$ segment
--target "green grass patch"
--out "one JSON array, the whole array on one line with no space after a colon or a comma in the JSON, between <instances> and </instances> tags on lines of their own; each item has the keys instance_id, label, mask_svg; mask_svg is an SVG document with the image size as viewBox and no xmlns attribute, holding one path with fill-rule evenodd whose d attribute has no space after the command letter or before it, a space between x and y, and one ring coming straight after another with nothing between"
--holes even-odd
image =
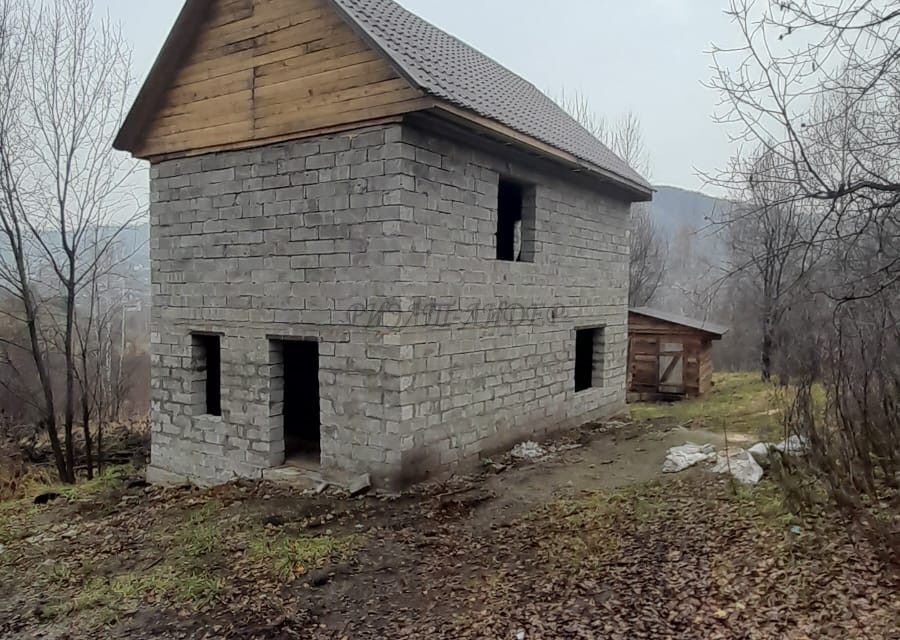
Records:
<instances>
[{"instance_id":1,"label":"green grass patch","mask_svg":"<svg viewBox=\"0 0 900 640\"><path fill-rule=\"evenodd\" d=\"M41 565L35 577L42 591L54 595L55 601L44 610L49 619L73 619L75 624L95 628L113 625L149 603L195 610L200 610L213 604L227 586L217 569L223 538L221 517L222 503L210 501L171 520L162 536L154 540L163 555L163 562L145 569L124 569L112 561L113 573L104 574L103 565L60 557L55 562ZM102 486L121 481L128 472L98 479L89 490L100 491Z\"/></svg>"},{"instance_id":2,"label":"green grass patch","mask_svg":"<svg viewBox=\"0 0 900 640\"><path fill-rule=\"evenodd\" d=\"M350 535L338 537L329 535L317 536L295 536L280 535L273 538L264 538L253 541L250 546L250 554L252 559L270 566L283 580L290 580L311 570L325 565L328 561L349 559L361 545L362 537L358 535Z\"/></svg>"},{"instance_id":3,"label":"green grass patch","mask_svg":"<svg viewBox=\"0 0 900 640\"><path fill-rule=\"evenodd\" d=\"M193 558L200 558L209 554L216 550L221 545L221 527L214 517L221 509L222 505L215 501L210 501L198 510L192 512L187 522L180 526L179 530L175 537L175 542L178 549Z\"/></svg>"},{"instance_id":4,"label":"green grass patch","mask_svg":"<svg viewBox=\"0 0 900 640\"><path fill-rule=\"evenodd\" d=\"M80 614L95 627L112 625L138 609L142 602L161 599L173 600L178 605L206 606L212 603L223 589L225 581L216 577L196 572L180 573L167 566L163 566L144 575L126 574L111 576L99 576L88 579L76 595L66 602L49 607L46 613L48 617L57 618Z\"/></svg>"},{"instance_id":5,"label":"green grass patch","mask_svg":"<svg viewBox=\"0 0 900 640\"><path fill-rule=\"evenodd\" d=\"M730 431L744 433L768 439L778 439L782 431L783 410L788 400L789 389L761 381L758 373L718 373L714 375L714 385L711 391L703 397L671 403L636 403L630 406L632 418L639 421L669 419L678 424L690 423L693 427L717 431L726 428Z\"/></svg>"},{"instance_id":6,"label":"green grass patch","mask_svg":"<svg viewBox=\"0 0 900 640\"><path fill-rule=\"evenodd\" d=\"M30 505L36 496L47 493L55 493L68 500L76 501L89 499L103 493L109 493L123 488L126 480L140 474L131 464L109 467L90 480L82 480L73 485L54 482L33 482L28 485L23 499L0 503L0 509L7 505L25 504Z\"/></svg>"}]
</instances>

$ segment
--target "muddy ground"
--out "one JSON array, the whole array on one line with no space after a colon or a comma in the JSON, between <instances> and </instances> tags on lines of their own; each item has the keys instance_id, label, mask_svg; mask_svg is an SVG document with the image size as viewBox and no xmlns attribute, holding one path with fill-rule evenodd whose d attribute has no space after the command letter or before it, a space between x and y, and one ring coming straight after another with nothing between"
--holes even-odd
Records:
<instances>
[{"instance_id":1,"label":"muddy ground","mask_svg":"<svg viewBox=\"0 0 900 640\"><path fill-rule=\"evenodd\" d=\"M536 462L497 456L473 474L418 488L401 496L312 494L265 483L237 483L208 490L148 487L128 476L109 477L39 506L21 502L0 505L0 637L9 638L742 638L900 638L900 600L897 577L846 524L825 512L790 514L770 482L751 489L738 487L702 469L662 478L659 470L667 448L688 441L724 445L722 436L659 419L651 423L594 426L571 432L551 443L559 451Z\"/></svg>"}]
</instances>

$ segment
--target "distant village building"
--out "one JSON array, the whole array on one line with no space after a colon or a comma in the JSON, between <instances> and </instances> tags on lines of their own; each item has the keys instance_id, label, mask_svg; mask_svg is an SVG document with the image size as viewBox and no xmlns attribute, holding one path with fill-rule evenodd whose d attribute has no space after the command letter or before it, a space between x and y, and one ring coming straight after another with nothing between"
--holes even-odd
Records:
<instances>
[{"instance_id":1,"label":"distant village building","mask_svg":"<svg viewBox=\"0 0 900 640\"><path fill-rule=\"evenodd\" d=\"M625 407L629 214L631 202L650 200L651 186L533 85L389 0L188 0L123 127L115 145L151 162L152 357L151 478L220 482L236 477L260 477L290 461L336 475L370 473L374 481L388 483L418 478L521 440L609 415Z\"/></svg>"},{"instance_id":2,"label":"distant village building","mask_svg":"<svg viewBox=\"0 0 900 640\"><path fill-rule=\"evenodd\" d=\"M713 361L712 356L712 341L720 340L727 331L726 327L644 307L630 308L628 325L629 339L629 372L628 376L629 400L678 399L688 397L697 397L708 392L712 386Z\"/></svg>"}]
</instances>

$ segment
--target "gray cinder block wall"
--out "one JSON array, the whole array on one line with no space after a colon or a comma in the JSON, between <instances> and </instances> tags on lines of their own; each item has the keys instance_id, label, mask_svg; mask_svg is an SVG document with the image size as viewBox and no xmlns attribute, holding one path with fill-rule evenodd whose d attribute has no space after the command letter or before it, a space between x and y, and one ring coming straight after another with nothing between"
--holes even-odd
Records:
<instances>
[{"instance_id":1,"label":"gray cinder block wall","mask_svg":"<svg viewBox=\"0 0 900 640\"><path fill-rule=\"evenodd\" d=\"M280 401L279 364L269 348L272 338L301 338L319 341L322 468L326 472L368 472L385 484L441 470L524 439L612 414L624 407L629 203L566 174L490 146L482 149L403 123L252 149L162 162L151 167L151 255L153 271L152 345L151 474L212 482L254 476L284 461L284 436L276 405ZM497 261L495 242L498 186L501 176L526 185L530 220L523 232L525 263ZM222 416L204 416L195 401L198 373L192 365L192 332L217 333L222 343ZM602 326L602 353L595 353L597 387L574 392L575 329Z\"/></svg>"}]
</instances>

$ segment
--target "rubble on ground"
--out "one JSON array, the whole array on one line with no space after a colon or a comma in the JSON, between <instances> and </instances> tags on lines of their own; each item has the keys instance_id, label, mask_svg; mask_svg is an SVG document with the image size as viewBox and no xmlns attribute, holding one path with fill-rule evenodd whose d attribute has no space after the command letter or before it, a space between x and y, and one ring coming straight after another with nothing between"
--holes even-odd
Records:
<instances>
[{"instance_id":1,"label":"rubble on ground","mask_svg":"<svg viewBox=\"0 0 900 640\"><path fill-rule=\"evenodd\" d=\"M556 454L580 448L583 445L575 443L566 443L552 444L544 446L534 441L525 441L512 448L509 453L511 457L524 460L538 460Z\"/></svg>"},{"instance_id":2,"label":"rubble on ground","mask_svg":"<svg viewBox=\"0 0 900 640\"><path fill-rule=\"evenodd\" d=\"M366 493L371 487L371 481L370 476L367 472L366 474L361 474L350 481L347 486L347 491L352 498Z\"/></svg>"},{"instance_id":3,"label":"rubble on ground","mask_svg":"<svg viewBox=\"0 0 900 640\"><path fill-rule=\"evenodd\" d=\"M510 452L510 455L515 458L522 459L537 459L547 455L547 450L543 448L540 444L534 441L525 441L514 446Z\"/></svg>"}]
</instances>

